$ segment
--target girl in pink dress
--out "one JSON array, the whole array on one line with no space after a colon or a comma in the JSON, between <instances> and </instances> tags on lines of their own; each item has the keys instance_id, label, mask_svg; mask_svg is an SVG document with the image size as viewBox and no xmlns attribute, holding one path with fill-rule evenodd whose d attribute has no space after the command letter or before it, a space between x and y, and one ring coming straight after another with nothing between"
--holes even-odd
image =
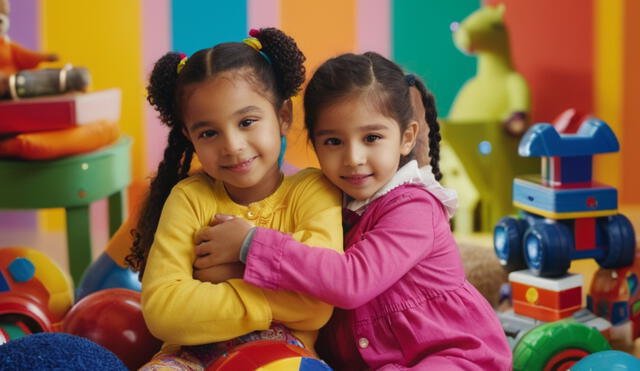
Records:
<instances>
[{"instance_id":1,"label":"girl in pink dress","mask_svg":"<svg viewBox=\"0 0 640 371\"><path fill-rule=\"evenodd\" d=\"M269 229L253 227L242 219L219 216L225 222L201 231L198 236L196 269L206 269L216 265L240 260L245 262L244 280L259 287L276 290L294 290L320 299L337 307L331 320L321 334L318 349L325 360L337 370L425 370L511 370L511 353L501 326L491 306L465 278L460 255L448 223L456 204L455 192L442 188L437 181L441 176L438 165L440 136L433 97L414 75L405 76L398 65L375 53L346 54L325 62L314 74L305 92L305 122L325 176L345 193L345 253L307 246L295 241L290 235ZM430 166L420 168L412 157L420 126L411 103L411 92L419 91L428 126Z\"/></svg>"}]
</instances>

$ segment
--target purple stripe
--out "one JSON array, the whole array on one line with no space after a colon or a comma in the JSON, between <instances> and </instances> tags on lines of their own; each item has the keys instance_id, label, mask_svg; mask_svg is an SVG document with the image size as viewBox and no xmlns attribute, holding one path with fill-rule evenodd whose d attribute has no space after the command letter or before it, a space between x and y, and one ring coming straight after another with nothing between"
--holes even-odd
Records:
<instances>
[{"instance_id":1,"label":"purple stripe","mask_svg":"<svg viewBox=\"0 0 640 371\"><path fill-rule=\"evenodd\" d=\"M38 50L40 46L39 31L40 31L39 12L39 0L14 0L10 2L10 28L8 33L12 40L27 48L31 49Z\"/></svg>"},{"instance_id":2,"label":"purple stripe","mask_svg":"<svg viewBox=\"0 0 640 371\"><path fill-rule=\"evenodd\" d=\"M3 230L22 229L37 229L37 215L35 211L29 210L11 211L5 210L7 211L0 211L0 236ZM2 238L0 238L0 246L3 246Z\"/></svg>"}]
</instances>

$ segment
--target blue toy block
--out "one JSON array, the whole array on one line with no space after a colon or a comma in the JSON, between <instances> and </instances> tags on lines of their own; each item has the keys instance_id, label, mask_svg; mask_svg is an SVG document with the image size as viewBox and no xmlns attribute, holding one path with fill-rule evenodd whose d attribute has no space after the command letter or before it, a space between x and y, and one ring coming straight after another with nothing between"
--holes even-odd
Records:
<instances>
[{"instance_id":1,"label":"blue toy block","mask_svg":"<svg viewBox=\"0 0 640 371\"><path fill-rule=\"evenodd\" d=\"M12 261L7 268L13 279L17 282L26 282L34 277L35 271L35 267L31 261L25 258L19 257Z\"/></svg>"},{"instance_id":2,"label":"blue toy block","mask_svg":"<svg viewBox=\"0 0 640 371\"><path fill-rule=\"evenodd\" d=\"M533 175L514 179L513 186L513 201L515 206L532 213L555 219L559 219L594 216L615 215L617 208L617 190L612 187L592 183L589 187L571 188L558 188L546 187L539 176Z\"/></svg>"},{"instance_id":3,"label":"blue toy block","mask_svg":"<svg viewBox=\"0 0 640 371\"><path fill-rule=\"evenodd\" d=\"M548 185L555 186L572 183L587 183L592 181L592 156L574 156L572 157L544 157L542 160L542 167L541 172Z\"/></svg>"},{"instance_id":4,"label":"blue toy block","mask_svg":"<svg viewBox=\"0 0 640 371\"><path fill-rule=\"evenodd\" d=\"M537 124L531 127L525 134L521 140L518 150L519 155L525 157L542 157L559 156L564 157L592 155L598 153L602 153L615 152L619 151L619 143L614 133L606 123L600 120L594 119L589 119L583 123L576 134L559 134L551 124L545 123Z\"/></svg>"}]
</instances>

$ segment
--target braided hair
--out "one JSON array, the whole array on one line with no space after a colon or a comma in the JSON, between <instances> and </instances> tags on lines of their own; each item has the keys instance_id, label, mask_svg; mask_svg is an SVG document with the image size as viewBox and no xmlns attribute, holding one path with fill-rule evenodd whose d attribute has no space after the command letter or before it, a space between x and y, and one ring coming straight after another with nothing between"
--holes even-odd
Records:
<instances>
[{"instance_id":1,"label":"braided hair","mask_svg":"<svg viewBox=\"0 0 640 371\"><path fill-rule=\"evenodd\" d=\"M251 35L258 39L262 45L260 52L243 42L231 42L219 44L214 47L200 50L189 57L178 72L178 67L185 56L179 53L170 52L161 57L155 64L150 77L147 89L149 102L158 113L162 122L170 128L167 145L164 151L164 156L151 183L150 190L143 204L138 224L132 232L134 242L130 253L125 260L133 270L139 272L139 278L142 279L149 251L151 247L163 207L173 187L180 181L188 176L194 151L193 145L183 133L184 129L183 114L185 89L191 85L204 82L224 72L234 70L240 72L242 77L269 99L276 111L280 109L283 103L298 93L305 78L304 56L293 39L276 28L265 28L257 31L252 30Z\"/></svg>"},{"instance_id":2,"label":"braided hair","mask_svg":"<svg viewBox=\"0 0 640 371\"><path fill-rule=\"evenodd\" d=\"M382 114L393 119L399 124L401 133L405 131L414 116L414 108L411 101L410 87L414 86L420 91L422 103L425 109L425 119L430 129L429 134L429 152L432 171L436 179L440 179L442 175L439 168L439 148L440 136L434 97L420 80L414 77L414 82L409 81L400 67L392 61L374 52L368 52L363 54L354 54L348 53L328 60L319 67L310 80L304 95L305 124L309 138L313 143L314 135L314 130L320 112L324 109L337 101L356 94L363 94L368 98L373 100ZM406 156L402 156L399 161L400 167L415 157L415 149Z\"/></svg>"},{"instance_id":3,"label":"braided hair","mask_svg":"<svg viewBox=\"0 0 640 371\"><path fill-rule=\"evenodd\" d=\"M414 75L409 75L408 82L410 86L414 86L418 91L420 93L422 106L425 112L425 120L428 126L429 130L428 134L429 142L428 148L429 150L428 154L430 159L430 164L432 168L432 172L436 180L439 180L443 177L439 167L440 147L441 136L440 131L440 126L437 120L437 113L435 99L434 95L428 90L423 82L419 78Z\"/></svg>"}]
</instances>

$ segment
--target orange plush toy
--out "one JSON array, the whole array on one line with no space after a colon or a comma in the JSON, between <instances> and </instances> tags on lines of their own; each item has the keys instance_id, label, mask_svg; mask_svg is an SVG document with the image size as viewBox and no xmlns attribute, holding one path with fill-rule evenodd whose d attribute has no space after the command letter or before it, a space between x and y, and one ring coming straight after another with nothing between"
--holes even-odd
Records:
<instances>
[{"instance_id":1,"label":"orange plush toy","mask_svg":"<svg viewBox=\"0 0 640 371\"><path fill-rule=\"evenodd\" d=\"M58 59L57 55L48 53L41 53L29 50L10 40L7 34L9 27L9 15L10 9L8 0L0 0L0 81L5 81L8 76L12 75L21 70L36 68L39 63L47 61L55 61ZM0 85L0 93L4 87Z\"/></svg>"}]
</instances>

